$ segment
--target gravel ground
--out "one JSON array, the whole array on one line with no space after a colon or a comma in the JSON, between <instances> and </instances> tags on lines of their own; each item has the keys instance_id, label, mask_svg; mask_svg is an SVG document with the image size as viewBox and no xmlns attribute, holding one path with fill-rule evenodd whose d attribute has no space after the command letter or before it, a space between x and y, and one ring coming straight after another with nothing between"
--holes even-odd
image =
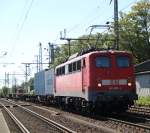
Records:
<instances>
[{"instance_id":1,"label":"gravel ground","mask_svg":"<svg viewBox=\"0 0 150 133\"><path fill-rule=\"evenodd\" d=\"M30 114L24 111L18 107L14 107L16 108L10 108L10 110L23 124L31 133L58 133L59 131L55 129L51 126L50 126L41 120Z\"/></svg>"},{"instance_id":2,"label":"gravel ground","mask_svg":"<svg viewBox=\"0 0 150 133\"><path fill-rule=\"evenodd\" d=\"M107 119L107 117L100 117L102 116L95 118L89 117L76 114L64 111L56 108L50 107L45 107L45 106L43 107L53 111L58 112L58 113L55 114L58 114L60 115L53 116L56 118L52 118L52 117L54 113L52 113L52 116L44 111L42 111L35 109L33 107L29 107L29 108L33 108L32 111L33 110L38 111L38 112L51 119L53 119L59 122L59 121L63 123L66 119L66 123L64 123L67 127L67 123L69 122L76 123L80 124L80 127L77 128L75 125L77 124L71 124L75 126L75 130L78 132L79 131L83 132L83 131L87 132L88 131L93 132L94 130L90 127L92 126L88 126L88 124L84 124L80 121L76 120L77 119L81 119L79 120L86 121L88 123L92 123L94 126L94 124L99 126L102 127L106 127L112 129L113 129L117 132L126 133L142 133L147 132L145 133L150 133L150 131L138 128L139 127L132 127L128 125L117 122L110 120ZM95 133L96 132L100 132L104 132L100 130L101 131L96 131L97 129L96 127ZM83 126L82 128L82 124L83 125L87 126L86 127L86 128ZM59 120L60 119L62 120ZM138 122L137 123L138 125ZM83 130L84 129L86 130Z\"/></svg>"},{"instance_id":3,"label":"gravel ground","mask_svg":"<svg viewBox=\"0 0 150 133\"><path fill-rule=\"evenodd\" d=\"M94 118L76 114L74 113L64 111L57 108L50 107L38 105L36 106L40 106L56 112L58 112L59 113L54 113L50 114L49 112L38 109L35 108L30 106L29 108L38 113L43 115L48 118L52 119L57 122L64 125L64 126L69 127L73 130L77 131L78 132L82 132L84 133L89 132L93 133L98 133L105 132L100 129L89 125L83 122L84 121L86 121L88 123L92 123L93 125L95 124L100 127L106 127L112 129L113 129L117 132L126 133L150 133L150 131L145 130L137 127L132 127L128 125L113 121L107 119L107 117L101 117ZM78 121L81 120L83 121ZM32 104L31 102L30 104ZM138 125L138 122L137 123Z\"/></svg>"},{"instance_id":4,"label":"gravel ground","mask_svg":"<svg viewBox=\"0 0 150 133\"><path fill-rule=\"evenodd\" d=\"M6 122L11 133L22 133L18 127L10 117L7 112L3 109L2 108L2 112L4 116Z\"/></svg>"},{"instance_id":5,"label":"gravel ground","mask_svg":"<svg viewBox=\"0 0 150 133\"><path fill-rule=\"evenodd\" d=\"M35 108L35 107L30 106L26 107L48 118L61 124L79 133L103 133L107 131L104 131L100 128L104 128L100 125L96 127L92 126L92 124L90 125L88 125L88 123L81 121L83 120L79 121L79 118L77 121L74 117L74 120L73 119L74 116L72 114L72 119L70 116L69 118L70 114L69 112L68 115L68 117L66 117L67 115L63 116L61 111L55 115L54 114L54 113L51 114L50 112ZM77 116L81 119L82 119L79 115Z\"/></svg>"}]
</instances>

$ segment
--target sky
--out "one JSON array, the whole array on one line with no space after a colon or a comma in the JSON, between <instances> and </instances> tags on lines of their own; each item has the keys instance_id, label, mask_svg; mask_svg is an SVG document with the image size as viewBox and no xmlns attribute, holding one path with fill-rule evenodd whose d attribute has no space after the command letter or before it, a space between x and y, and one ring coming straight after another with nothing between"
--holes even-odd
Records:
<instances>
[{"instance_id":1,"label":"sky","mask_svg":"<svg viewBox=\"0 0 150 133\"><path fill-rule=\"evenodd\" d=\"M60 39L60 31L66 30L66 37L70 37L77 38L82 35L89 34L89 30L87 30L89 26L99 24L104 24L108 21L113 22L113 0L110 5L110 0L0 0L0 86L4 86L5 73L16 74L25 74L25 65L21 63L32 62L36 62L36 55L38 55L39 45L40 41L42 44L42 48L48 48L48 42L56 44L60 44L65 42ZM139 0L118 0L118 5L119 11L128 12L133 4ZM17 85L25 80L24 75L12 76L11 74L10 79L10 86L15 83L12 79L17 78ZM29 78L35 74L36 70L36 65L31 65L30 68L31 72L31 76L27 77ZM43 50L43 62L49 62L46 60L48 53ZM4 64L2 63L15 63L13 64ZM98 32L101 32L100 28L99 31Z\"/></svg>"}]
</instances>

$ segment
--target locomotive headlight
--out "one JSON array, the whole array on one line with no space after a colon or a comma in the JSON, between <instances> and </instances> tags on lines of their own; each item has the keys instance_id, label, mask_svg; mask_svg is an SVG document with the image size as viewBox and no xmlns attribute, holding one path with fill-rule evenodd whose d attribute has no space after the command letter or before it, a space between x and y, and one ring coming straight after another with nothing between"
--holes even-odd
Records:
<instances>
[{"instance_id":1,"label":"locomotive headlight","mask_svg":"<svg viewBox=\"0 0 150 133\"><path fill-rule=\"evenodd\" d=\"M132 83L130 82L128 82L128 86L132 86Z\"/></svg>"},{"instance_id":2,"label":"locomotive headlight","mask_svg":"<svg viewBox=\"0 0 150 133\"><path fill-rule=\"evenodd\" d=\"M98 87L101 87L103 85L100 83L98 83Z\"/></svg>"},{"instance_id":3,"label":"locomotive headlight","mask_svg":"<svg viewBox=\"0 0 150 133\"><path fill-rule=\"evenodd\" d=\"M127 84L130 88L132 85L132 81L131 77L128 77L128 82Z\"/></svg>"}]
</instances>

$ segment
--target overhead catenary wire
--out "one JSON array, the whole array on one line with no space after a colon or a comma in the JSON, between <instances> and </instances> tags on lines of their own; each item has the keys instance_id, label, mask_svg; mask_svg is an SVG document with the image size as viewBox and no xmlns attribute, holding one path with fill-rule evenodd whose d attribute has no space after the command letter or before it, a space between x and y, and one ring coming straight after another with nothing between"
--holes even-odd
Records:
<instances>
[{"instance_id":1,"label":"overhead catenary wire","mask_svg":"<svg viewBox=\"0 0 150 133\"><path fill-rule=\"evenodd\" d=\"M84 23L83 24L79 23L81 24L76 24L68 30L68 34L69 33L75 30L82 25L86 24ZM131 2L127 5L118 11L120 12L128 8L130 8L128 7L134 4L134 3L138 1L139 0L135 0ZM87 22L86 23L89 24L95 20L97 18L99 18L97 17L102 15L102 13L97 15ZM114 16L113 15L100 22L100 23L103 22L101 23L106 23L106 22L111 20L109 19L114 19ZM103 9L103 8L104 7L100 8Z\"/></svg>"},{"instance_id":2,"label":"overhead catenary wire","mask_svg":"<svg viewBox=\"0 0 150 133\"><path fill-rule=\"evenodd\" d=\"M68 33L69 33L80 27L80 26L84 24L83 22L86 21L87 17L88 19L90 15L89 14L93 14L94 13L98 11L96 10L100 8L100 6L96 6L96 7L91 10L91 11L87 13L88 15L85 17L78 23L72 26L71 26L67 32ZM58 33L56 39L55 38L54 43L58 43L57 42L59 39L60 33ZM96 16L98 17L97 14ZM102 8L103 8L103 7L102 6ZM91 12L92 10L92 13ZM94 18L95 18L95 17L94 16Z\"/></svg>"},{"instance_id":3,"label":"overhead catenary wire","mask_svg":"<svg viewBox=\"0 0 150 133\"><path fill-rule=\"evenodd\" d=\"M13 45L12 44L15 40L18 30L20 23L21 20L24 13L24 9L25 10L26 10L27 5L29 0L28 1L26 0L24 5L22 9L23 9L21 12L22 12L20 18L19 16L18 22L14 31L9 41L8 48L4 51L3 51L0 53L4 52L8 53L4 56L7 57L3 60L7 61L5 60L10 57L11 57L11 53L10 55L11 51L13 51Z\"/></svg>"},{"instance_id":4,"label":"overhead catenary wire","mask_svg":"<svg viewBox=\"0 0 150 133\"><path fill-rule=\"evenodd\" d=\"M84 24L85 23L81 24L83 21L86 21L87 17L88 19L90 15L88 14L93 14L98 11L96 10L100 8L100 5L98 6L96 8L92 9L92 13L87 13L88 15L82 19L80 23L76 24L69 29L68 32L68 33L77 28ZM102 10L104 7L101 7ZM97 18L99 15L96 15ZM95 17L94 18L95 20ZM93 18L92 19L93 21ZM90 21L91 21L91 20L90 19Z\"/></svg>"},{"instance_id":5,"label":"overhead catenary wire","mask_svg":"<svg viewBox=\"0 0 150 133\"><path fill-rule=\"evenodd\" d=\"M114 32L115 32L115 34L117 34L117 37L116 37L117 39L115 39L117 41L115 42L115 47L116 49L119 49L119 45L117 40L119 40L119 33L118 32L116 33L116 28L119 28L117 24L117 27L116 27L116 17L118 18L118 4L116 4L117 2L116 0L114 4L114 9L115 9L115 11L114 11L114 16L115 18L114 17L115 25L114 26L116 27ZM133 4L135 1L128 4L129 5L123 8L122 10L123 10L129 7L131 4ZM91 30L88 38L88 42L91 35L92 34L93 28ZM117 16L116 16L116 9L117 9ZM118 23L118 20L117 23ZM118 31L119 29L117 30ZM97 44L97 41L96 44ZM120 10L121 11L121 10ZM117 33L118 33L118 34Z\"/></svg>"},{"instance_id":6,"label":"overhead catenary wire","mask_svg":"<svg viewBox=\"0 0 150 133\"><path fill-rule=\"evenodd\" d=\"M88 15L81 20L80 23L76 24L68 29L67 33L74 32L72 31L76 30L83 25L85 25L85 23L82 22L86 21L86 26L87 25L94 21L96 18L99 18L97 17L102 15L102 13L100 14L95 14L97 15L91 18L93 19L90 19L87 23L86 19L89 18L89 17L90 16L88 12ZM131 2L127 5L118 11L120 12L126 9L133 4L139 0L135 0ZM104 7L105 6L100 7L102 6L97 6L96 8L92 9L92 13L90 13L90 14L94 14L96 10L97 13L97 9L101 9L101 11ZM112 20L114 16L113 15L100 22L101 23L106 23L108 20L109 22L111 18ZM54 41L55 45L59 39L59 34L58 32L56 39ZM88 31L85 31L85 35L86 33Z\"/></svg>"},{"instance_id":7,"label":"overhead catenary wire","mask_svg":"<svg viewBox=\"0 0 150 133\"><path fill-rule=\"evenodd\" d=\"M18 32L18 30L20 26L20 24L23 18L23 14L25 14L25 11L27 7L28 3L28 1L25 1L24 7L23 7L21 12L22 12L18 20L16 27L14 31L11 39L10 40L9 47L13 41L14 41L16 36Z\"/></svg>"},{"instance_id":8,"label":"overhead catenary wire","mask_svg":"<svg viewBox=\"0 0 150 133\"><path fill-rule=\"evenodd\" d=\"M24 26L29 14L33 4L34 0L31 0L31 1L24 16L22 23L19 28L18 33L17 31L16 35L14 39L14 42L11 43L12 48L11 49L9 56L12 56L14 50L16 46L16 44L19 38ZM18 25L18 24L17 23L17 25Z\"/></svg>"},{"instance_id":9,"label":"overhead catenary wire","mask_svg":"<svg viewBox=\"0 0 150 133\"><path fill-rule=\"evenodd\" d=\"M129 9L129 5L130 6L137 2L139 0L135 0L131 2L127 5L118 11L120 12L127 9L128 7ZM113 14L112 16L110 16L101 22L103 23L107 22L111 19L115 19L114 18Z\"/></svg>"},{"instance_id":10,"label":"overhead catenary wire","mask_svg":"<svg viewBox=\"0 0 150 133\"><path fill-rule=\"evenodd\" d=\"M31 10L34 0L29 0L28 1L26 0L22 11L21 15L18 20L15 30L12 36L12 38L10 38L9 50L8 48L7 52L8 52L6 57L5 60L6 62L6 58L8 59L13 56L14 51L16 47L16 44L19 38L24 26L27 19ZM28 2L30 1L30 3ZM22 23L21 21L22 19Z\"/></svg>"}]
</instances>

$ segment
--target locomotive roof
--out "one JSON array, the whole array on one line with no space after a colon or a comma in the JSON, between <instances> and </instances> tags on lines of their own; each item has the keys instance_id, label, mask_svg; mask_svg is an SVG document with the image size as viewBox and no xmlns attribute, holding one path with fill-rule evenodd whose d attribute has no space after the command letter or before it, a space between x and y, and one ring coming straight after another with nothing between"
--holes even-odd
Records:
<instances>
[{"instance_id":1,"label":"locomotive roof","mask_svg":"<svg viewBox=\"0 0 150 133\"><path fill-rule=\"evenodd\" d=\"M149 71L150 73L150 60L146 60L148 61L145 61L141 63L136 65L135 67L135 71L136 73Z\"/></svg>"},{"instance_id":2,"label":"locomotive roof","mask_svg":"<svg viewBox=\"0 0 150 133\"><path fill-rule=\"evenodd\" d=\"M82 55L78 55L76 52L75 54L70 57L72 58L68 58L70 59L65 62L57 66L56 67L56 68L59 67L66 65L72 62L80 60L93 54L100 53L104 54L107 53L112 53L110 54L115 53L121 53L130 54L130 52L125 51L111 50L104 50L100 51L93 51Z\"/></svg>"}]
</instances>

